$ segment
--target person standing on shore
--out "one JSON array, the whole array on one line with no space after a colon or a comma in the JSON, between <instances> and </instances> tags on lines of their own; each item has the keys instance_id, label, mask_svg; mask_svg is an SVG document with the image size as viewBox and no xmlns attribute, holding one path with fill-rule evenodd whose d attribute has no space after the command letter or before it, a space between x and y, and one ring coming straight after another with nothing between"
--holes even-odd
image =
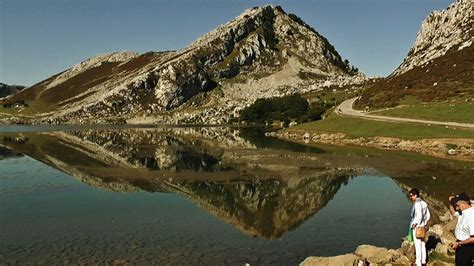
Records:
<instances>
[{"instance_id":1,"label":"person standing on shore","mask_svg":"<svg viewBox=\"0 0 474 266\"><path fill-rule=\"evenodd\" d=\"M409 196L410 200L414 202L411 212L411 218L410 225L413 231L415 251L416 258L415 265L420 266L426 264L426 259L427 257L426 252L425 239L421 239L417 238L415 233L417 228L426 228L428 222L430 218L430 213L426 202L420 198L419 189L414 188L409 191Z\"/></svg>"},{"instance_id":2,"label":"person standing on shore","mask_svg":"<svg viewBox=\"0 0 474 266\"><path fill-rule=\"evenodd\" d=\"M471 202L469 197L466 193L462 193L454 197L450 197L450 203L453 204L455 209L460 211L461 213L458 218L458 222L455 230L455 234L457 241L451 245L451 248L455 250L455 259L456 265L461 266L470 266L474 265L474 207L471 206Z\"/></svg>"}]
</instances>

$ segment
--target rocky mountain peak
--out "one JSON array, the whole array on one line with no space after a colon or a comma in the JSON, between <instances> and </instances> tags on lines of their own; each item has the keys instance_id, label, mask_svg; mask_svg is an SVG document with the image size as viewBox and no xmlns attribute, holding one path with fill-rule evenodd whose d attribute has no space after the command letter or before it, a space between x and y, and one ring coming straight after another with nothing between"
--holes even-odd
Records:
<instances>
[{"instance_id":1,"label":"rocky mountain peak","mask_svg":"<svg viewBox=\"0 0 474 266\"><path fill-rule=\"evenodd\" d=\"M423 22L417 36L415 43L409 52L403 63L391 74L394 75L399 75L417 66L420 66L428 63L435 58L445 55L450 49L461 50L471 45L474 39L473 22L473 4L472 0L458 0L444 10L432 12Z\"/></svg>"},{"instance_id":2,"label":"rocky mountain peak","mask_svg":"<svg viewBox=\"0 0 474 266\"><path fill-rule=\"evenodd\" d=\"M294 14L288 14L279 6L267 5L265 6L252 8L245 11L234 19L218 27L214 30L204 35L182 51L183 53L198 49L199 50L207 49L209 45L219 48L221 53L218 61L229 55L237 55L237 64L242 65L251 65L257 58L265 55L265 50L271 50L275 51L280 50L279 53L273 53L272 63L278 65L290 57L295 55L305 60L308 65L314 65L317 69L326 74L333 74L344 75L345 68L341 57L334 48L327 40ZM277 59L275 55L282 55ZM234 48L238 48L237 52Z\"/></svg>"},{"instance_id":3,"label":"rocky mountain peak","mask_svg":"<svg viewBox=\"0 0 474 266\"><path fill-rule=\"evenodd\" d=\"M256 7L247 10L229 22L204 35L187 47L178 52L179 56L178 60L172 60L156 68L157 76L162 77L157 82L155 94L160 109L170 110L183 104L192 96L199 92L211 90L216 86L227 87L226 93L232 94L232 100L244 100L250 102L262 97L277 97L275 89L285 87L291 88L285 90L288 94L296 92L291 87L307 88L310 81L302 82L301 76L310 77L314 80L324 80L351 76L344 62L333 46L321 35L295 15L286 13L282 8L277 6L268 5L261 7ZM254 91L251 93L238 95L231 90L249 91L248 89L236 88L241 81L248 84L251 80L259 80L261 92ZM282 74L296 78L284 79ZM270 76L274 77L267 81L261 78ZM191 91L192 95L182 95ZM190 81L189 76L195 77Z\"/></svg>"},{"instance_id":4,"label":"rocky mountain peak","mask_svg":"<svg viewBox=\"0 0 474 266\"><path fill-rule=\"evenodd\" d=\"M269 19L271 20L274 15L274 8L270 5L260 7L256 7L246 10L242 13L232 20L219 26L215 29L205 34L192 43L187 49L201 45L206 44L207 42L216 38L223 37L224 33L232 29L233 34L235 29L242 27L246 23L253 24L251 23L259 24L263 24L264 19ZM245 32L240 32L241 35ZM237 30L237 35L239 35Z\"/></svg>"}]
</instances>

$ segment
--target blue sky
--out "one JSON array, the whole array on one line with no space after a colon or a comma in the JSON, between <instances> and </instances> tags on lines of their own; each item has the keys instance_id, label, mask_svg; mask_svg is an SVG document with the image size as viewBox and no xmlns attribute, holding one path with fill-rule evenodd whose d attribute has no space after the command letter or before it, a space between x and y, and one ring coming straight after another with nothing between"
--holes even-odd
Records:
<instances>
[{"instance_id":1,"label":"blue sky","mask_svg":"<svg viewBox=\"0 0 474 266\"><path fill-rule=\"evenodd\" d=\"M296 14L328 39L342 56L368 75L386 76L400 64L415 40L422 21L432 11L446 8L453 0L300 0L277 1L237 0L178 0L172 1L128 0L0 0L0 82L11 84L32 85L52 75L62 71L94 55L116 51L129 50L138 52L172 50L183 48L203 34L232 19L248 8L268 4L281 5L286 12Z\"/></svg>"}]
</instances>

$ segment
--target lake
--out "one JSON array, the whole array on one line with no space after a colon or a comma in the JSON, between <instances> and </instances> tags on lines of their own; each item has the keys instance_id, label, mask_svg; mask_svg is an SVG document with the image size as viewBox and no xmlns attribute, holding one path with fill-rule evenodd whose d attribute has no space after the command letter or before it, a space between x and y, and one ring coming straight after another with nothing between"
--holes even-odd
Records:
<instances>
[{"instance_id":1,"label":"lake","mask_svg":"<svg viewBox=\"0 0 474 266\"><path fill-rule=\"evenodd\" d=\"M417 187L423 190L436 219L447 211L444 201L451 194L463 191L473 194L473 164L437 159L410 153L389 152L351 147L307 146L266 137L258 129L219 127L140 127L1 127L0 139L0 263L89 264L109 263L168 264L297 264L309 256L330 256L352 252L362 243L398 249L402 237L406 236L411 204L405 195L410 188Z\"/></svg>"}]
</instances>

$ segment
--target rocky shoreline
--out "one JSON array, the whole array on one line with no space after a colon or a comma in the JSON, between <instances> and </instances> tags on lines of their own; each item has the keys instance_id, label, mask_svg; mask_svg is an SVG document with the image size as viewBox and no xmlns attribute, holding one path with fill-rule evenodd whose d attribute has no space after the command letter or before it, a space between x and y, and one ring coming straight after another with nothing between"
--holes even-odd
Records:
<instances>
[{"instance_id":1,"label":"rocky shoreline","mask_svg":"<svg viewBox=\"0 0 474 266\"><path fill-rule=\"evenodd\" d=\"M299 264L303 266L328 265L355 265L354 262L359 260L368 262L371 265L408 265L415 260L414 246L404 239L399 249L390 249L368 245L360 245L353 253L330 257L309 257ZM456 221L448 211L440 217L442 221L438 224L431 225L428 232L427 243L428 254L429 256L428 265L454 265L454 252L449 249L449 245L456 241L454 234L454 230L456 225Z\"/></svg>"},{"instance_id":2,"label":"rocky shoreline","mask_svg":"<svg viewBox=\"0 0 474 266\"><path fill-rule=\"evenodd\" d=\"M327 144L341 146L351 145L389 150L395 150L421 153L426 155L453 160L469 161L474 162L474 139L448 138L440 138L412 140L390 137L381 137L377 136L371 137L362 137L354 138L342 133L327 133L313 132L306 130L287 129L274 132L268 132L266 135L297 142L309 144Z\"/></svg>"}]
</instances>

